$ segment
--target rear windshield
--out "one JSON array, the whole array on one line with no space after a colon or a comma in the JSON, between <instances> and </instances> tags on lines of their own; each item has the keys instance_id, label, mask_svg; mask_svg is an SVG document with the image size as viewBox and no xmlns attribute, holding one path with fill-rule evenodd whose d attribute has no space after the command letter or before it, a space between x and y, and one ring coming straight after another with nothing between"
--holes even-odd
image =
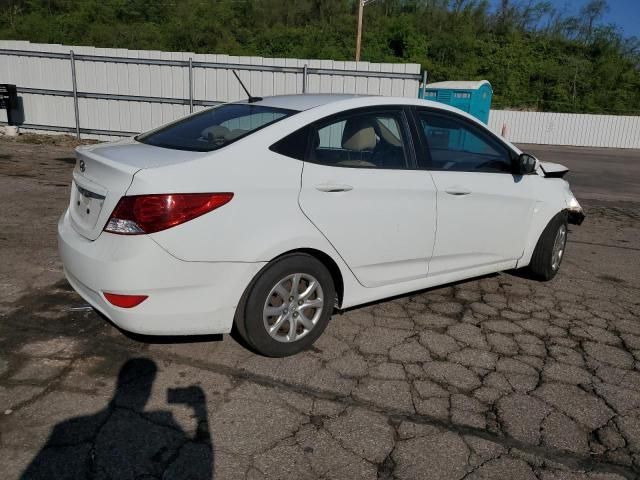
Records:
<instances>
[{"instance_id":1,"label":"rear windshield","mask_svg":"<svg viewBox=\"0 0 640 480\"><path fill-rule=\"evenodd\" d=\"M295 111L251 104L225 104L182 119L168 125L137 136L136 141L160 147L183 150L196 151L212 151L223 147L257 130L280 120L295 113Z\"/></svg>"}]
</instances>

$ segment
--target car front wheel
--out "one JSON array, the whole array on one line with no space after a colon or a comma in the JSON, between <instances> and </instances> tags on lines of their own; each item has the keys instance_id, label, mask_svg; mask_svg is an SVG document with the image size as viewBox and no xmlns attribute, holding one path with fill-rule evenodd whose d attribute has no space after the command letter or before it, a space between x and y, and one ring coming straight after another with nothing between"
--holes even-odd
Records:
<instances>
[{"instance_id":1,"label":"car front wheel","mask_svg":"<svg viewBox=\"0 0 640 480\"><path fill-rule=\"evenodd\" d=\"M295 354L309 347L322 334L332 314L335 301L335 288L330 272L319 260L307 254L290 254L282 257L269 264L262 270L249 288L243 299L236 318L237 330L247 343L261 354L273 357L281 357Z\"/></svg>"},{"instance_id":2,"label":"car front wheel","mask_svg":"<svg viewBox=\"0 0 640 480\"><path fill-rule=\"evenodd\" d=\"M557 274L565 252L568 231L567 224L567 212L559 212L549 223L541 235L534 251L529 268L536 277L542 280L551 280Z\"/></svg>"}]
</instances>

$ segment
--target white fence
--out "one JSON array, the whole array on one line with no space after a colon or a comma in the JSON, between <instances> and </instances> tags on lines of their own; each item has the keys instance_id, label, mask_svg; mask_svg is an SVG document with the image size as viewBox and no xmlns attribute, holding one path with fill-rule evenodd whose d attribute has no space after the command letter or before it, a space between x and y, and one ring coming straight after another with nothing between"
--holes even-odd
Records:
<instances>
[{"instance_id":1,"label":"white fence","mask_svg":"<svg viewBox=\"0 0 640 480\"><path fill-rule=\"evenodd\" d=\"M152 51L142 51L42 44L19 41L0 41L0 83L17 84L24 114L22 125L36 131L58 131L83 134L87 138L107 139L141 132L216 103L243 99L245 95L231 70L236 70L254 96L301 93L350 93L413 97L417 96L420 78L420 66L416 64L394 64L302 59L283 59ZM506 135L512 142L523 143L623 148L640 148L640 116L589 115L491 110L489 125L498 135L506 125ZM7 121L4 111L0 109L0 123Z\"/></svg>"},{"instance_id":2,"label":"white fence","mask_svg":"<svg viewBox=\"0 0 640 480\"><path fill-rule=\"evenodd\" d=\"M489 127L497 134L502 134L503 125L506 129L506 136L511 142L518 143L560 145L594 147L623 148L631 148L640 149L640 116L623 116L533 112L490 110Z\"/></svg>"},{"instance_id":3,"label":"white fence","mask_svg":"<svg viewBox=\"0 0 640 480\"><path fill-rule=\"evenodd\" d=\"M144 51L44 44L16 41L0 41L0 83L15 84L23 101L24 123L33 129L76 132L75 99L80 130L84 137L106 138L144 131L215 103L238 100L247 97L231 71L235 69L253 96L301 93L349 93L417 97L420 78L420 64L395 64L303 59L284 59L153 51ZM2 110L0 121L7 121Z\"/></svg>"}]
</instances>

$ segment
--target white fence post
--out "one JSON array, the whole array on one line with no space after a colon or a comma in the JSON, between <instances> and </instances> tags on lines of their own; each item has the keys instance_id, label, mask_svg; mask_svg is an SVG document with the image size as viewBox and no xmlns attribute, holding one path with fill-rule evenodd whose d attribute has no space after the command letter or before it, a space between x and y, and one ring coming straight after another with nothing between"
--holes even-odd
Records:
<instances>
[{"instance_id":1,"label":"white fence post","mask_svg":"<svg viewBox=\"0 0 640 480\"><path fill-rule=\"evenodd\" d=\"M189 73L188 78L189 86L188 84L189 98L189 109L190 113L193 113L193 102L194 98L193 91L193 62L191 57L190 56L188 65Z\"/></svg>"},{"instance_id":2,"label":"white fence post","mask_svg":"<svg viewBox=\"0 0 640 480\"><path fill-rule=\"evenodd\" d=\"M76 73L75 59L73 50L70 50L70 56L69 54L71 68L72 84L73 98L74 106L75 122L75 126L76 138L80 139L80 124L78 102L77 82Z\"/></svg>"}]
</instances>

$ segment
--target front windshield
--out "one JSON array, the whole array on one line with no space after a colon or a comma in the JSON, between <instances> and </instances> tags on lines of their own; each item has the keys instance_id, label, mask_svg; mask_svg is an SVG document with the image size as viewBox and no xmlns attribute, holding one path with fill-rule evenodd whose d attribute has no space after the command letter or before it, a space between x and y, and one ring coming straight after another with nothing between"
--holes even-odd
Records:
<instances>
[{"instance_id":1,"label":"front windshield","mask_svg":"<svg viewBox=\"0 0 640 480\"><path fill-rule=\"evenodd\" d=\"M259 129L271 124L297 112L290 110L282 109L251 104L225 104L190 116L136 137L137 141L155 146L180 150L201 151L212 151L223 147Z\"/></svg>"}]
</instances>

